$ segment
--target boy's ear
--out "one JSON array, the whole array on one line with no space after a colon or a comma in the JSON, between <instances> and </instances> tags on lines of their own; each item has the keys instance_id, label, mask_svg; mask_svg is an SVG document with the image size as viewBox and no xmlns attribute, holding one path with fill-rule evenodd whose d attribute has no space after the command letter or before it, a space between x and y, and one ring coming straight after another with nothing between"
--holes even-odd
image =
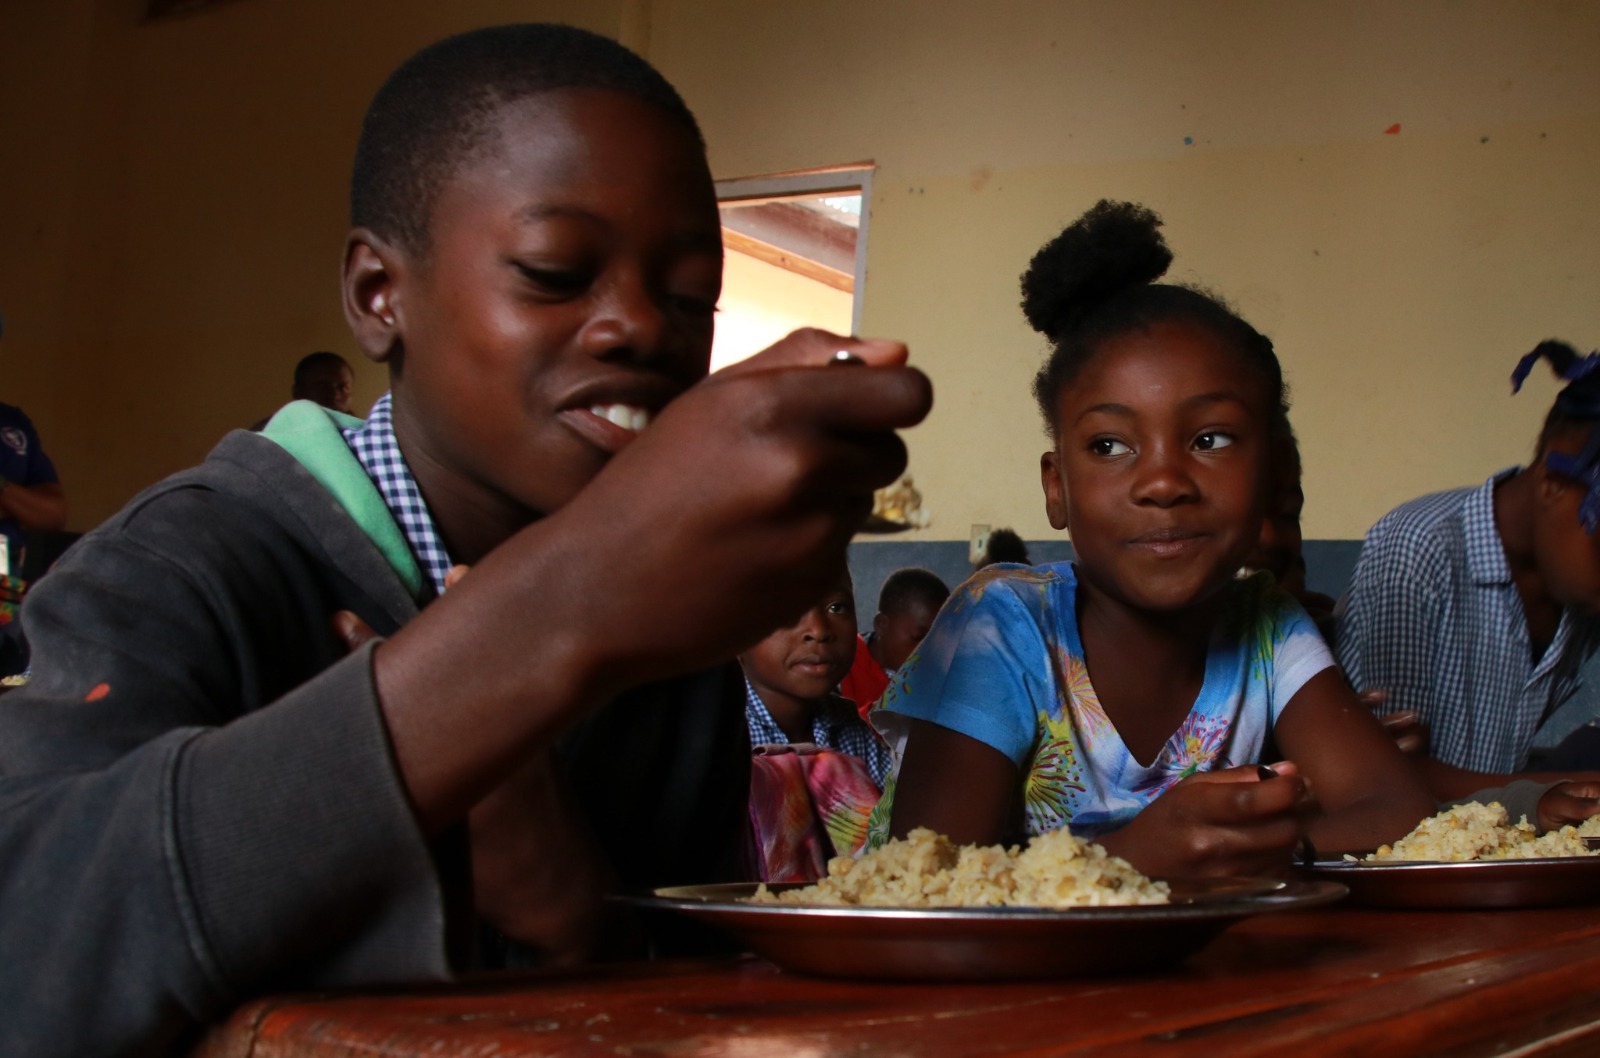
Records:
<instances>
[{"instance_id":1,"label":"boy's ear","mask_svg":"<svg viewBox=\"0 0 1600 1058\"><path fill-rule=\"evenodd\" d=\"M342 305L347 322L365 356L377 363L387 362L399 346L400 326L397 281L404 267L404 260L397 247L365 228L355 228L347 237L341 277Z\"/></svg>"},{"instance_id":2,"label":"boy's ear","mask_svg":"<svg viewBox=\"0 0 1600 1058\"><path fill-rule=\"evenodd\" d=\"M1053 449L1042 454L1041 459L1041 481L1046 501L1046 512L1051 525L1055 530L1065 530L1069 528L1068 521L1066 491L1058 470L1057 454Z\"/></svg>"}]
</instances>

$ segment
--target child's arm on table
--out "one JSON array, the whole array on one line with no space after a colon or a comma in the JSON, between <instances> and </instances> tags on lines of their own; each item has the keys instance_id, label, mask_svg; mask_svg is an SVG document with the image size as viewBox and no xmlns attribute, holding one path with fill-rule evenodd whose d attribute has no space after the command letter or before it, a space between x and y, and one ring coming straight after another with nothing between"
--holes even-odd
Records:
<instances>
[{"instance_id":1,"label":"child's arm on table","mask_svg":"<svg viewBox=\"0 0 1600 1058\"><path fill-rule=\"evenodd\" d=\"M1279 749L1305 773L1325 814L1311 826L1310 837L1322 852L1367 851L1403 836L1423 818L1433 813L1435 805L1420 776L1379 722L1357 698L1339 669L1331 666L1309 679L1286 705L1274 729Z\"/></svg>"},{"instance_id":2,"label":"child's arm on table","mask_svg":"<svg viewBox=\"0 0 1600 1058\"><path fill-rule=\"evenodd\" d=\"M1428 756L1428 728L1414 711L1379 714L1378 719L1400 750L1419 768L1432 795L1440 801L1473 800L1485 803L1508 799L1503 789L1517 783L1550 786L1537 800L1537 806L1527 812L1542 831L1580 823L1600 812L1600 772L1529 772L1506 774L1479 772L1447 764ZM1379 688L1358 693L1359 702L1375 710L1388 703L1388 692ZM1507 808L1515 818L1519 813L1508 803Z\"/></svg>"},{"instance_id":3,"label":"child's arm on table","mask_svg":"<svg viewBox=\"0 0 1600 1058\"><path fill-rule=\"evenodd\" d=\"M962 843L1018 842L1023 834L1019 763L1032 753L1040 736L1035 719L1042 705L1056 696L1049 640L1038 632L1039 618L1024 600L1033 598L975 578L959 588L922 643L919 657L903 681L908 693L886 707L907 725L901 767L894 784L890 832L900 837L919 825L935 829ZM1125 826L1095 839L1145 872L1157 876L1262 874L1286 868L1313 805L1293 765L1285 765L1283 775L1263 784L1256 767L1192 776L1175 785Z\"/></svg>"},{"instance_id":4,"label":"child's arm on table","mask_svg":"<svg viewBox=\"0 0 1600 1058\"><path fill-rule=\"evenodd\" d=\"M1153 877L1257 875L1275 873L1287 866L1311 806L1305 784L1292 765L1286 765L1278 780L1263 783L1256 767L1198 774L1182 781L1119 830L1100 835L1095 840ZM1011 824L1018 783L1017 769L1003 753L973 738L926 721L907 718L908 732L904 761L895 783L891 833L900 838L916 826L928 826L961 845L1021 842L1020 827Z\"/></svg>"},{"instance_id":5,"label":"child's arm on table","mask_svg":"<svg viewBox=\"0 0 1600 1058\"><path fill-rule=\"evenodd\" d=\"M1209 876L1224 877L1281 874L1291 863L1293 852L1317 806L1305 780L1291 763L1277 765L1278 777L1266 782L1256 765L1191 775L1160 796L1125 826L1096 840L1152 877Z\"/></svg>"},{"instance_id":6,"label":"child's arm on table","mask_svg":"<svg viewBox=\"0 0 1600 1058\"><path fill-rule=\"evenodd\" d=\"M928 721L908 717L904 756L894 787L890 829L892 837L903 838L915 827L928 827L960 844L987 845L1022 841L1020 824L1011 824L1019 774L1010 759L1000 751L976 739Z\"/></svg>"}]
</instances>

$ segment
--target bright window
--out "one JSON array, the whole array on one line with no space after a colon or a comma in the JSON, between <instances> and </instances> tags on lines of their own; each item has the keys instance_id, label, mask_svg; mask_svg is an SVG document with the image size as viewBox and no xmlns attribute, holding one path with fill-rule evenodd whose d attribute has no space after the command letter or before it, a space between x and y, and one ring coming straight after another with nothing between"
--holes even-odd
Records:
<instances>
[{"instance_id":1,"label":"bright window","mask_svg":"<svg viewBox=\"0 0 1600 1058\"><path fill-rule=\"evenodd\" d=\"M870 168L861 166L718 182L726 259L712 360L713 370L755 354L799 327L813 326L845 334L857 332L866 243L865 203L870 201Z\"/></svg>"}]
</instances>

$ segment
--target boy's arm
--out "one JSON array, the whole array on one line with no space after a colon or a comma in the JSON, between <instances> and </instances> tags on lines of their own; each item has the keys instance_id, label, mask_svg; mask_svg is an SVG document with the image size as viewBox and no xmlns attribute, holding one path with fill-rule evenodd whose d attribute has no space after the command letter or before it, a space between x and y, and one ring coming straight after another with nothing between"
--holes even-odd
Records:
<instances>
[{"instance_id":1,"label":"boy's arm","mask_svg":"<svg viewBox=\"0 0 1600 1058\"><path fill-rule=\"evenodd\" d=\"M708 666L790 619L812 601L870 506L872 490L899 475L905 450L892 431L921 419L931 399L925 377L898 367L904 348L803 334L740 374L716 378L676 402L575 501L490 554L467 580L386 642L341 661L326 591L308 593L318 610L255 605L280 598L285 572L318 561L301 540L256 540L260 511L216 506L201 489L145 506L140 546L79 545L28 601L26 622L35 647L35 683L0 700L0 940L5 1039L28 1040L31 1054L121 1053L167 1049L182 1031L271 982L303 986L443 977L449 970L447 877L461 858L432 855L426 835L450 846L469 810L598 703L635 684ZM815 370L843 346L884 369ZM258 698L291 664L307 675ZM193 575L213 566L238 572L231 580Z\"/></svg>"},{"instance_id":2,"label":"boy's arm","mask_svg":"<svg viewBox=\"0 0 1600 1058\"><path fill-rule=\"evenodd\" d=\"M1589 771L1564 773L1552 772L1490 773L1462 768L1429 758L1417 761L1434 796L1440 801L1461 800L1489 801L1495 799L1495 788L1522 782L1538 784L1547 787L1561 782L1600 783L1600 772ZM1562 816L1562 822L1576 821Z\"/></svg>"},{"instance_id":3,"label":"boy's arm","mask_svg":"<svg viewBox=\"0 0 1600 1058\"><path fill-rule=\"evenodd\" d=\"M448 975L446 892L439 875L453 858L435 859L416 827L391 757L371 678L370 650L343 660L323 615L312 625L292 609L293 592L270 590L292 567L291 549L252 535L258 513L191 489L147 504L131 528L101 533L78 545L28 599L24 616L35 653L35 679L0 699L0 949L8 952L0 982L7 1017L0 1022L0 1051L39 1055L150 1052L168 1048L186 1027L209 1018L291 968L297 984L437 978ZM243 687L281 676L292 660L317 676L244 717Z\"/></svg>"},{"instance_id":4,"label":"boy's arm","mask_svg":"<svg viewBox=\"0 0 1600 1058\"><path fill-rule=\"evenodd\" d=\"M471 575L374 651L376 678L389 732L419 821L430 834L449 825L584 712L630 686L712 665L732 656L812 603L870 506L872 490L895 479L905 464L904 446L892 431L919 422L932 402L926 377L904 367L905 347L801 331L733 371L720 372L676 400L563 509L522 531L475 566ZM854 352L869 367L825 368L839 348Z\"/></svg>"}]
</instances>

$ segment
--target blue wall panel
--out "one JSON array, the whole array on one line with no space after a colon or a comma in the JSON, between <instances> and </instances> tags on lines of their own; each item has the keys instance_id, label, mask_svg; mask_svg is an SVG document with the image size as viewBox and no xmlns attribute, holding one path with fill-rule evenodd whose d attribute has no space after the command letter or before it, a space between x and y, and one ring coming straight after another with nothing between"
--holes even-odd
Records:
<instances>
[{"instance_id":1,"label":"blue wall panel","mask_svg":"<svg viewBox=\"0 0 1600 1058\"><path fill-rule=\"evenodd\" d=\"M848 559L855 587L858 622L863 632L870 628L877 606L877 595L885 578L894 570L910 566L930 569L953 588L972 573L965 541L902 541L887 539L851 543ZM1307 540L1302 548L1308 565L1308 588L1337 598L1347 587L1362 545L1360 540ZM1064 539L1026 542L1031 557L1036 564L1063 561L1073 558L1071 543Z\"/></svg>"}]
</instances>

